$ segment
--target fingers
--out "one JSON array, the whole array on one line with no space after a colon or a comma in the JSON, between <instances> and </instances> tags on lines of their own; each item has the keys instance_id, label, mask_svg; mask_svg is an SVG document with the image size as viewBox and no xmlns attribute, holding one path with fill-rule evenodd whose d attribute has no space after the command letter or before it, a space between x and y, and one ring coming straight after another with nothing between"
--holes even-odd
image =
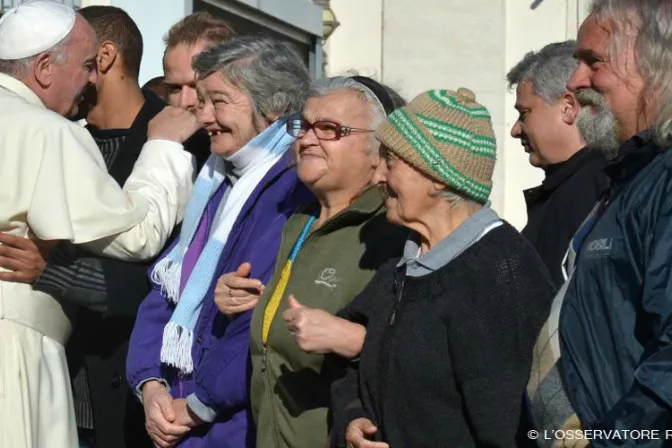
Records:
<instances>
[{"instance_id":1,"label":"fingers","mask_svg":"<svg viewBox=\"0 0 672 448\"><path fill-rule=\"evenodd\" d=\"M173 444L180 440L183 435L189 432L190 428L182 425L176 425L166 421L162 413L159 409L154 408L147 414L146 419L147 419L146 426L147 431L155 442L162 446L169 444Z\"/></svg>"},{"instance_id":2,"label":"fingers","mask_svg":"<svg viewBox=\"0 0 672 448\"><path fill-rule=\"evenodd\" d=\"M176 417L175 412L172 405L172 399L166 392L166 396L160 396L156 401L157 405L163 416L167 422L174 422Z\"/></svg>"},{"instance_id":3,"label":"fingers","mask_svg":"<svg viewBox=\"0 0 672 448\"><path fill-rule=\"evenodd\" d=\"M215 291L215 303L220 312L228 316L245 312L254 308L259 301L259 295L250 295L248 294L242 297L236 297L227 294L229 291L221 293Z\"/></svg>"},{"instance_id":4,"label":"fingers","mask_svg":"<svg viewBox=\"0 0 672 448\"><path fill-rule=\"evenodd\" d=\"M369 419L362 418L352 421L348 426L346 432L346 439L349 447L358 448L389 448L388 443L368 441L365 436L372 436L377 432L377 428Z\"/></svg>"},{"instance_id":5,"label":"fingers","mask_svg":"<svg viewBox=\"0 0 672 448\"><path fill-rule=\"evenodd\" d=\"M358 446L360 447L358 448L389 448L389 444L382 442L375 442L364 439Z\"/></svg>"},{"instance_id":6,"label":"fingers","mask_svg":"<svg viewBox=\"0 0 672 448\"><path fill-rule=\"evenodd\" d=\"M4 232L0 232L0 244L2 245L20 249L28 250L32 249L37 250L37 247L34 242L27 238L9 234Z\"/></svg>"},{"instance_id":7,"label":"fingers","mask_svg":"<svg viewBox=\"0 0 672 448\"><path fill-rule=\"evenodd\" d=\"M224 299L216 298L215 301L218 308L225 315L229 316L245 312L250 310L254 308L258 302L258 298L254 298L240 303L231 303L231 297Z\"/></svg>"},{"instance_id":8,"label":"fingers","mask_svg":"<svg viewBox=\"0 0 672 448\"><path fill-rule=\"evenodd\" d=\"M150 438L155 446L161 448L171 448L175 446L179 441L181 437L174 436L169 436L161 433L155 428L146 427L146 430Z\"/></svg>"},{"instance_id":9,"label":"fingers","mask_svg":"<svg viewBox=\"0 0 672 448\"><path fill-rule=\"evenodd\" d=\"M298 329L297 326L299 319L300 314L301 314L299 310L293 309L288 309L283 312L283 318L291 332L292 329Z\"/></svg>"},{"instance_id":10,"label":"fingers","mask_svg":"<svg viewBox=\"0 0 672 448\"><path fill-rule=\"evenodd\" d=\"M31 249L13 247L9 245L2 244L0 247L0 256L17 260L26 260L29 256ZM37 249L35 246L34 249L37 253Z\"/></svg>"},{"instance_id":11,"label":"fingers","mask_svg":"<svg viewBox=\"0 0 672 448\"><path fill-rule=\"evenodd\" d=\"M148 139L164 139L173 140L181 143L185 141L198 130L201 126L194 114L186 110L177 107L167 106L149 122L148 129Z\"/></svg>"},{"instance_id":12,"label":"fingers","mask_svg":"<svg viewBox=\"0 0 672 448\"><path fill-rule=\"evenodd\" d=\"M0 281L12 282L17 283L31 283L32 281L30 276L24 273L20 272L0 272Z\"/></svg>"},{"instance_id":13,"label":"fingers","mask_svg":"<svg viewBox=\"0 0 672 448\"><path fill-rule=\"evenodd\" d=\"M370 436L370 435L374 435L378 430L376 426L374 425L369 421L367 421L367 422L363 424L360 427L363 433Z\"/></svg>"},{"instance_id":14,"label":"fingers","mask_svg":"<svg viewBox=\"0 0 672 448\"><path fill-rule=\"evenodd\" d=\"M237 290L237 295L240 296L241 291L246 294L252 293L261 294L264 289L264 285L260 280L256 279L252 279L236 276L231 276L225 282L226 286L230 289L232 293Z\"/></svg>"},{"instance_id":15,"label":"fingers","mask_svg":"<svg viewBox=\"0 0 672 448\"><path fill-rule=\"evenodd\" d=\"M20 271L24 266L24 262L13 257L2 256L4 255L0 254L0 267L6 269L13 271ZM0 245L0 250L2 247Z\"/></svg>"},{"instance_id":16,"label":"fingers","mask_svg":"<svg viewBox=\"0 0 672 448\"><path fill-rule=\"evenodd\" d=\"M238 268L236 272L239 276L243 277L247 277L250 275L252 267L250 263L246 262L241 264Z\"/></svg>"},{"instance_id":17,"label":"fingers","mask_svg":"<svg viewBox=\"0 0 672 448\"><path fill-rule=\"evenodd\" d=\"M234 307L230 308L231 312L231 314L237 314L248 311L254 308L258 302L258 299L254 299L247 302Z\"/></svg>"},{"instance_id":18,"label":"fingers","mask_svg":"<svg viewBox=\"0 0 672 448\"><path fill-rule=\"evenodd\" d=\"M288 301L289 309L303 309L304 307L293 295L289 295Z\"/></svg>"},{"instance_id":19,"label":"fingers","mask_svg":"<svg viewBox=\"0 0 672 448\"><path fill-rule=\"evenodd\" d=\"M190 429L189 427L180 425L176 425L169 422L162 418L158 418L154 423L158 431L162 434L162 438L167 441L173 441L177 438L187 433Z\"/></svg>"}]
</instances>

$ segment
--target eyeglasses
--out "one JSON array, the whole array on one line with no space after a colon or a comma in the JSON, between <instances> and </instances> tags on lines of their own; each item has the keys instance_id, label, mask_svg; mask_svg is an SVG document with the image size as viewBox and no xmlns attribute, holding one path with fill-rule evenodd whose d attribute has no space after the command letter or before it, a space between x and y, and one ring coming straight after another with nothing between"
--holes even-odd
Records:
<instances>
[{"instance_id":1,"label":"eyeglasses","mask_svg":"<svg viewBox=\"0 0 672 448\"><path fill-rule=\"evenodd\" d=\"M286 128L287 133L293 137L298 138L302 138L308 131L312 129L319 140L339 140L340 138L348 136L356 132L375 132L374 130L355 128L342 125L334 122L326 121L317 121L312 124L301 118L292 118L287 121Z\"/></svg>"}]
</instances>

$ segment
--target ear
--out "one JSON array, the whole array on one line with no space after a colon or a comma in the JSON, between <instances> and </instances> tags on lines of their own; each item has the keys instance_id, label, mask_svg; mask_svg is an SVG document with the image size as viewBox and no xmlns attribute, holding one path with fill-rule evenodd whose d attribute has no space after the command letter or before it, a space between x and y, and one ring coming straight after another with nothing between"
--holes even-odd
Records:
<instances>
[{"instance_id":1,"label":"ear","mask_svg":"<svg viewBox=\"0 0 672 448\"><path fill-rule=\"evenodd\" d=\"M438 182L432 180L431 185L432 186L432 190L430 196L434 196L436 195L447 188L445 184Z\"/></svg>"},{"instance_id":2,"label":"ear","mask_svg":"<svg viewBox=\"0 0 672 448\"><path fill-rule=\"evenodd\" d=\"M47 88L51 86L52 82L53 68L54 64L52 55L49 53L43 53L37 57L33 67L33 73L37 82L39 83L42 88Z\"/></svg>"},{"instance_id":3,"label":"ear","mask_svg":"<svg viewBox=\"0 0 672 448\"><path fill-rule=\"evenodd\" d=\"M109 41L105 41L99 46L97 58L97 66L98 72L104 74L108 72L114 65L118 57L118 51L117 47L113 42Z\"/></svg>"},{"instance_id":4,"label":"ear","mask_svg":"<svg viewBox=\"0 0 672 448\"><path fill-rule=\"evenodd\" d=\"M580 111L580 105L574 94L568 91L560 98L561 104L562 121L569 125L573 125L577 118Z\"/></svg>"}]
</instances>

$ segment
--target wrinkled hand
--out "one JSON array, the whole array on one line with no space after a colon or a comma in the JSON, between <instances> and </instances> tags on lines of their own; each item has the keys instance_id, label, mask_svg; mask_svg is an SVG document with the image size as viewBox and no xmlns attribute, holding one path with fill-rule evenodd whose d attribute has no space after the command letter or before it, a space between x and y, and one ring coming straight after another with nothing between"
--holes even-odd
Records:
<instances>
[{"instance_id":1,"label":"wrinkled hand","mask_svg":"<svg viewBox=\"0 0 672 448\"><path fill-rule=\"evenodd\" d=\"M368 419L364 418L359 418L350 422L346 431L346 440L348 448L389 448L389 444L382 442L374 442L366 439L371 436L373 436L378 431L376 426Z\"/></svg>"},{"instance_id":2,"label":"wrinkled hand","mask_svg":"<svg viewBox=\"0 0 672 448\"><path fill-rule=\"evenodd\" d=\"M181 108L171 106L167 106L148 123L148 140L156 139L171 140L182 144L202 127L193 113Z\"/></svg>"},{"instance_id":3,"label":"wrinkled hand","mask_svg":"<svg viewBox=\"0 0 672 448\"><path fill-rule=\"evenodd\" d=\"M0 280L5 281L31 283L37 279L46 267L46 259L50 250L59 242L53 241L46 242L13 235L4 232L0 232L0 267L8 270L12 272L0 272Z\"/></svg>"},{"instance_id":4,"label":"wrinkled hand","mask_svg":"<svg viewBox=\"0 0 672 448\"><path fill-rule=\"evenodd\" d=\"M176 416L174 424L182 426L188 426L189 428L193 428L200 425L204 423L200 418L194 414L188 406L186 399L173 399L172 406Z\"/></svg>"},{"instance_id":5,"label":"wrinkled hand","mask_svg":"<svg viewBox=\"0 0 672 448\"><path fill-rule=\"evenodd\" d=\"M173 448L191 428L185 425L180 425L176 423L176 414L173 408L173 400L164 385L156 381L151 381L143 386L143 392L142 396L145 413L146 425L146 430L153 443L160 448Z\"/></svg>"},{"instance_id":6,"label":"wrinkled hand","mask_svg":"<svg viewBox=\"0 0 672 448\"><path fill-rule=\"evenodd\" d=\"M234 315L254 308L258 301L261 294L265 287L259 279L250 279L251 267L250 263L242 263L235 272L228 273L220 277L216 285L215 292L215 302L220 312L228 316Z\"/></svg>"},{"instance_id":7,"label":"wrinkled hand","mask_svg":"<svg viewBox=\"0 0 672 448\"><path fill-rule=\"evenodd\" d=\"M338 327L341 323L341 319L321 309L311 308L306 307L299 303L293 295L290 295L288 299L289 308L283 313L283 317L290 332L294 337L297 344L301 349L307 352L312 353L324 354L332 352L335 340L335 336L338 332Z\"/></svg>"}]
</instances>

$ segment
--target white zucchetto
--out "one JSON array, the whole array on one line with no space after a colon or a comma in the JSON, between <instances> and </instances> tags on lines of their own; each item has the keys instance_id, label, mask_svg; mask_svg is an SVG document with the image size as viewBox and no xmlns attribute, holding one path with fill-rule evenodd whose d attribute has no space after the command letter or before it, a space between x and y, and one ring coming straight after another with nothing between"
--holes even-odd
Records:
<instances>
[{"instance_id":1,"label":"white zucchetto","mask_svg":"<svg viewBox=\"0 0 672 448\"><path fill-rule=\"evenodd\" d=\"M0 60L17 60L32 57L53 47L64 39L71 31L75 25L76 13L72 8L62 4L46 0L36 0L27 2L7 11L0 19Z\"/></svg>"}]
</instances>

